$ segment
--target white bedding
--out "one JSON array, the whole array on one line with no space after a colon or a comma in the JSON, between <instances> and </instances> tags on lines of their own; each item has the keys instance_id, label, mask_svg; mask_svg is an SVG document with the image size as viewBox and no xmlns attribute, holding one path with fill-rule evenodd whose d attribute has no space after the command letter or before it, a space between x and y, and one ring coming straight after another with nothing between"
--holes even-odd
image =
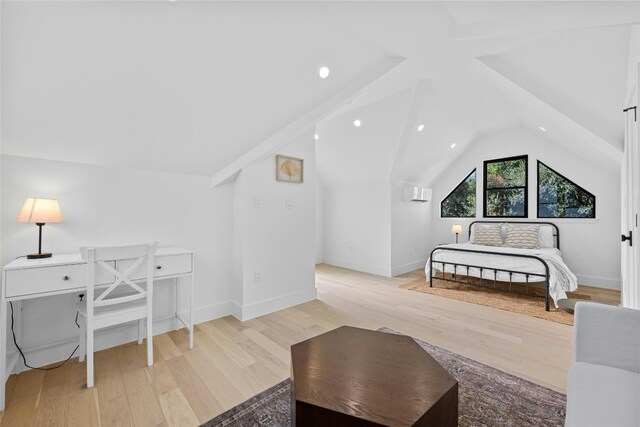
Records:
<instances>
[{"instance_id":1,"label":"white bedding","mask_svg":"<svg viewBox=\"0 0 640 427\"><path fill-rule=\"evenodd\" d=\"M534 255L546 261L549 266L549 293L557 308L557 301L568 297L565 292L577 290L577 278L568 268L562 259L560 251L555 248L527 249L520 249L503 247L485 246L468 243L457 244L441 245L442 248L456 248L474 251L488 251L510 254ZM483 278L494 280L494 271L487 268L498 268L515 271L545 274L544 266L539 261L529 258L499 256L488 254L450 251L437 251L434 256L434 269L442 272L442 264L436 261L446 261L445 272L454 273L454 266L448 263L477 265L485 267L482 273ZM498 272L497 281L509 281L509 273L503 272ZM510 279L514 282L526 282L526 276L515 274ZM480 277L480 268L470 268L468 275L475 277ZM529 282L544 281L545 277L529 276ZM467 275L466 267L458 267L456 274ZM430 263L428 259L425 269L428 282Z\"/></svg>"}]
</instances>

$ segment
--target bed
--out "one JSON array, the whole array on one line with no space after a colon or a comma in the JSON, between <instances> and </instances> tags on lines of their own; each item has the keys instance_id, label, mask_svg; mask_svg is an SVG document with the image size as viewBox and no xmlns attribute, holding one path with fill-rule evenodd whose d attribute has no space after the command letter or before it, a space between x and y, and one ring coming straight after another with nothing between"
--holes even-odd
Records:
<instances>
[{"instance_id":1,"label":"bed","mask_svg":"<svg viewBox=\"0 0 640 427\"><path fill-rule=\"evenodd\" d=\"M469 226L469 242L465 243L440 245L432 251L425 268L426 276L431 288L434 284L433 278L470 285L496 288L498 283L507 283L509 292L529 293L529 284L540 283L544 286L545 308L549 312L551 298L556 306L560 299L567 298L566 292L577 290L577 279L563 261L560 250L560 236L558 226L549 222L516 222L474 221ZM514 287L513 284L524 284L524 292L521 292L523 286ZM517 247L503 246L511 243ZM529 239L517 238L525 235ZM491 238L482 240L489 234ZM536 235L537 242L532 241ZM469 280L474 277L480 280Z\"/></svg>"}]
</instances>

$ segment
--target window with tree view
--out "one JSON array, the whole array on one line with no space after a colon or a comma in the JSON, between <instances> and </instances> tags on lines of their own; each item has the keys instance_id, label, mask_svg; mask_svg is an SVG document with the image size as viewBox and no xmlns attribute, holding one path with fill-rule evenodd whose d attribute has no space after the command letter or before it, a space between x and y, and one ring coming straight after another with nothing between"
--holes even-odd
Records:
<instances>
[{"instance_id":1,"label":"window with tree view","mask_svg":"<svg viewBox=\"0 0 640 427\"><path fill-rule=\"evenodd\" d=\"M527 217L527 156L521 156L492 160L484 162L484 217Z\"/></svg>"},{"instance_id":2,"label":"window with tree view","mask_svg":"<svg viewBox=\"0 0 640 427\"><path fill-rule=\"evenodd\" d=\"M595 196L544 164L538 160L538 218L595 218Z\"/></svg>"},{"instance_id":3,"label":"window with tree view","mask_svg":"<svg viewBox=\"0 0 640 427\"><path fill-rule=\"evenodd\" d=\"M441 217L457 218L470 217L476 217L476 168L441 202Z\"/></svg>"}]
</instances>

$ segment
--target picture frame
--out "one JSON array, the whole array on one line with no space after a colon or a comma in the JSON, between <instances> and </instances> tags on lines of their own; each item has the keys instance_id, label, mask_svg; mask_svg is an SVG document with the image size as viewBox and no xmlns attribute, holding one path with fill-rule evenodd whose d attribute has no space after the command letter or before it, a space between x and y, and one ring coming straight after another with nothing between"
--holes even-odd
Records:
<instances>
[{"instance_id":1,"label":"picture frame","mask_svg":"<svg viewBox=\"0 0 640 427\"><path fill-rule=\"evenodd\" d=\"M304 159L281 155L276 155L276 180L280 182L297 183L303 183L304 177Z\"/></svg>"}]
</instances>

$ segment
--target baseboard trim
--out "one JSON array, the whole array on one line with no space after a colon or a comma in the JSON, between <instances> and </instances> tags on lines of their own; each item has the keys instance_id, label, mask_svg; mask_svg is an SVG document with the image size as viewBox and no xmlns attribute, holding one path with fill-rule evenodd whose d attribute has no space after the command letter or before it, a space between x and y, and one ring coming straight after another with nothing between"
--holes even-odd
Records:
<instances>
[{"instance_id":1,"label":"baseboard trim","mask_svg":"<svg viewBox=\"0 0 640 427\"><path fill-rule=\"evenodd\" d=\"M42 366L59 362L65 360L78 344L78 338L74 336L69 338L22 349L31 366ZM133 322L102 329L95 331L95 352L137 340L137 323ZM201 323L229 315L234 314L234 309L232 300L193 309L194 324ZM174 330L174 317L172 313L154 319L154 336ZM14 373L18 373L27 369L20 359L14 368ZM182 323L178 322L178 327L182 327ZM188 315L184 312L183 317Z\"/></svg>"},{"instance_id":2,"label":"baseboard trim","mask_svg":"<svg viewBox=\"0 0 640 427\"><path fill-rule=\"evenodd\" d=\"M227 301L215 304L212 304L207 306L194 309L194 324L201 323L216 319L230 315L234 313L234 301Z\"/></svg>"},{"instance_id":3,"label":"baseboard trim","mask_svg":"<svg viewBox=\"0 0 640 427\"><path fill-rule=\"evenodd\" d=\"M284 295L243 306L235 301L227 301L193 309L194 325L222 317L232 315L243 321L286 308L317 299L317 292L316 287ZM29 364L33 366L44 366L65 360L78 344L78 336L72 337L23 349ZM131 342L137 341L137 322L131 322L95 331L95 351L98 351ZM174 313L154 319L154 336L174 330ZM19 373L27 369L20 359L11 373ZM16 350L10 347L9 352ZM178 327L182 326L178 321Z\"/></svg>"},{"instance_id":4,"label":"baseboard trim","mask_svg":"<svg viewBox=\"0 0 640 427\"><path fill-rule=\"evenodd\" d=\"M231 303L232 307L231 314L232 315L238 319L242 319L242 304L236 301L232 301Z\"/></svg>"},{"instance_id":5,"label":"baseboard trim","mask_svg":"<svg viewBox=\"0 0 640 427\"><path fill-rule=\"evenodd\" d=\"M391 269L383 266L367 264L344 259L328 257L324 257L324 263L330 265L349 269L353 270L377 275L387 277L391 277L392 275Z\"/></svg>"},{"instance_id":6,"label":"baseboard trim","mask_svg":"<svg viewBox=\"0 0 640 427\"><path fill-rule=\"evenodd\" d=\"M391 272L394 277L399 275L419 269L424 269L427 261L427 258L422 259L407 263L398 266L392 267Z\"/></svg>"},{"instance_id":7,"label":"baseboard trim","mask_svg":"<svg viewBox=\"0 0 640 427\"><path fill-rule=\"evenodd\" d=\"M578 284L582 284L595 287L617 290L621 290L621 280L617 279L606 278L594 276L576 274Z\"/></svg>"},{"instance_id":8,"label":"baseboard trim","mask_svg":"<svg viewBox=\"0 0 640 427\"><path fill-rule=\"evenodd\" d=\"M78 344L78 337L74 336L69 338L22 349L27 360L31 366L44 366L66 360L74 349ZM135 341L137 341L137 321L113 326L95 331L95 351L97 351ZM173 314L154 319L153 331L155 336L173 330L174 320ZM13 373L18 373L30 369L25 367L21 359L16 364ZM78 356L77 351L73 358Z\"/></svg>"},{"instance_id":9,"label":"baseboard trim","mask_svg":"<svg viewBox=\"0 0 640 427\"><path fill-rule=\"evenodd\" d=\"M248 320L286 308L317 299L317 290L314 286L313 288L295 292L272 298L254 303L240 306L235 302L236 307L234 307L234 316L239 318L242 322ZM240 311L240 318L235 312Z\"/></svg>"}]
</instances>

